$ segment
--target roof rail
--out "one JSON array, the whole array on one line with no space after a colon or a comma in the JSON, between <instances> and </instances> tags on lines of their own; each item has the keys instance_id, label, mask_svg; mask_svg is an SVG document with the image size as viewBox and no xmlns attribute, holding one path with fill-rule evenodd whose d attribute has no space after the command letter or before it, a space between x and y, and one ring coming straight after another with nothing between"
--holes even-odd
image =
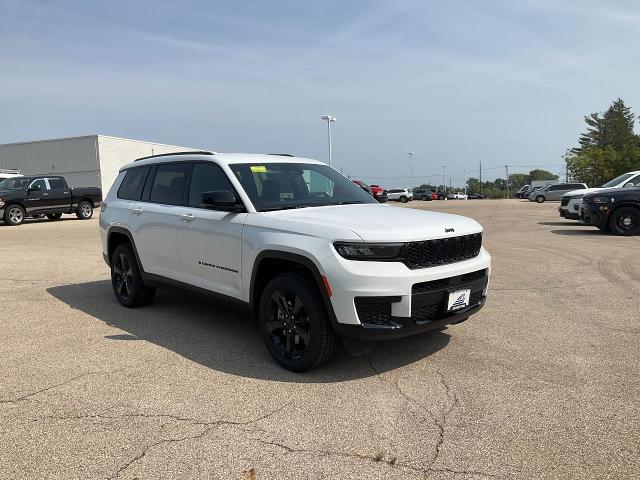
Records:
<instances>
[{"instance_id":1,"label":"roof rail","mask_svg":"<svg viewBox=\"0 0 640 480\"><path fill-rule=\"evenodd\" d=\"M291 154L285 153L269 153L268 155L277 156L292 157L296 156Z\"/></svg>"},{"instance_id":2,"label":"roof rail","mask_svg":"<svg viewBox=\"0 0 640 480\"><path fill-rule=\"evenodd\" d=\"M183 155L214 155L214 152L209 151L197 150L192 151L184 151L168 153L159 154L147 156L135 159L134 162L154 158L170 156Z\"/></svg>"},{"instance_id":3,"label":"roof rail","mask_svg":"<svg viewBox=\"0 0 640 480\"><path fill-rule=\"evenodd\" d=\"M1 169L0 167L0 173L7 174L19 174L21 173L20 170L16 169Z\"/></svg>"}]
</instances>

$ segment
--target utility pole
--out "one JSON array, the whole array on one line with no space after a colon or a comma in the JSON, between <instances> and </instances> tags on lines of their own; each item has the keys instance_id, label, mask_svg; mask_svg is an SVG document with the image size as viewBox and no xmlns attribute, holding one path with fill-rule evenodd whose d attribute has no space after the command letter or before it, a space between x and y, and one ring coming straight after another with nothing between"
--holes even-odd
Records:
<instances>
[{"instance_id":1,"label":"utility pole","mask_svg":"<svg viewBox=\"0 0 640 480\"><path fill-rule=\"evenodd\" d=\"M479 176L480 186L480 194L482 194L482 163L480 160L480 172Z\"/></svg>"},{"instance_id":2,"label":"utility pole","mask_svg":"<svg viewBox=\"0 0 640 480\"><path fill-rule=\"evenodd\" d=\"M568 164L565 164L565 183L569 183L568 172Z\"/></svg>"},{"instance_id":3,"label":"utility pole","mask_svg":"<svg viewBox=\"0 0 640 480\"><path fill-rule=\"evenodd\" d=\"M507 195L507 199L511 198L510 197L509 184L509 176L508 165L505 165L506 175L506 179Z\"/></svg>"},{"instance_id":4,"label":"utility pole","mask_svg":"<svg viewBox=\"0 0 640 480\"><path fill-rule=\"evenodd\" d=\"M450 191L452 188L452 179L450 176Z\"/></svg>"}]
</instances>

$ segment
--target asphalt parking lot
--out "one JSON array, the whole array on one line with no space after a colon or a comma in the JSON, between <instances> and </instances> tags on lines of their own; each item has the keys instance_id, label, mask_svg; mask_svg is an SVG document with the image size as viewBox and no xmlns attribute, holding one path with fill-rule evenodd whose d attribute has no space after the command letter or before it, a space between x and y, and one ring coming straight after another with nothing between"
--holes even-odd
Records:
<instances>
[{"instance_id":1,"label":"asphalt parking lot","mask_svg":"<svg viewBox=\"0 0 640 480\"><path fill-rule=\"evenodd\" d=\"M153 306L130 311L119 306L111 291L107 267L102 260L96 220L31 221L20 227L0 227L0 325L0 445L0 478L49 479L219 478L223 479L382 478L482 479L638 478L640 474L640 313L640 238L615 238L559 218L556 203L485 201L414 202L398 208L425 208L472 216L485 226L485 245L494 257L487 307L469 321L439 332L382 344L369 357L352 357L343 352L324 369L301 375L282 370L270 359L251 320L239 312L183 294L161 291Z\"/></svg>"}]
</instances>

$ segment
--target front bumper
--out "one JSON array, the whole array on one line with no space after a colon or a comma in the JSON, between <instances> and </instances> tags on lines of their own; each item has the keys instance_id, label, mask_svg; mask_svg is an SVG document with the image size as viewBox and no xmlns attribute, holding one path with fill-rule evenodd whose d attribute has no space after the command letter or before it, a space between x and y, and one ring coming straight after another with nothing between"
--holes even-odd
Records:
<instances>
[{"instance_id":1,"label":"front bumper","mask_svg":"<svg viewBox=\"0 0 640 480\"><path fill-rule=\"evenodd\" d=\"M605 229L609 218L608 213L610 210L608 206L604 204L583 204L580 209L580 215L579 220L581 224L594 226Z\"/></svg>"},{"instance_id":2,"label":"front bumper","mask_svg":"<svg viewBox=\"0 0 640 480\"><path fill-rule=\"evenodd\" d=\"M484 305L490 273L491 256L482 248L479 255L469 260L433 267L410 270L404 264L393 262L360 262L334 258L332 262L325 261L326 271L333 293L331 303L335 314L336 330L340 335L357 340L381 340L401 337L435 329L448 324L460 322L478 311ZM467 289L471 290L469 305L463 309L450 312L446 311L449 293Z\"/></svg>"},{"instance_id":3,"label":"front bumper","mask_svg":"<svg viewBox=\"0 0 640 480\"><path fill-rule=\"evenodd\" d=\"M580 220L580 215L578 211L574 213L562 207L559 207L559 213L562 218L573 220Z\"/></svg>"}]
</instances>

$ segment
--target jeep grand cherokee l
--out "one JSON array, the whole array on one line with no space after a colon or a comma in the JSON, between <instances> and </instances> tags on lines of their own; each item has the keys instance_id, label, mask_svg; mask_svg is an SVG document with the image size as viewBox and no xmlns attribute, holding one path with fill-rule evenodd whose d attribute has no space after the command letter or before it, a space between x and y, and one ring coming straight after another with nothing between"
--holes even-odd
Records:
<instances>
[{"instance_id":1,"label":"jeep grand cherokee l","mask_svg":"<svg viewBox=\"0 0 640 480\"><path fill-rule=\"evenodd\" d=\"M351 181L321 162L297 157L200 152L157 156L141 159L122 168L103 205L100 220L103 255L111 270L112 286L118 301L127 308L151 303L156 287L175 286L240 302L255 314L266 345L273 358L288 370L301 371L320 366L331 358L340 340L353 353L367 352L374 342L423 332L466 320L484 305L490 270L490 256L482 246L482 227L474 220L460 216L381 205Z\"/></svg>"}]
</instances>

